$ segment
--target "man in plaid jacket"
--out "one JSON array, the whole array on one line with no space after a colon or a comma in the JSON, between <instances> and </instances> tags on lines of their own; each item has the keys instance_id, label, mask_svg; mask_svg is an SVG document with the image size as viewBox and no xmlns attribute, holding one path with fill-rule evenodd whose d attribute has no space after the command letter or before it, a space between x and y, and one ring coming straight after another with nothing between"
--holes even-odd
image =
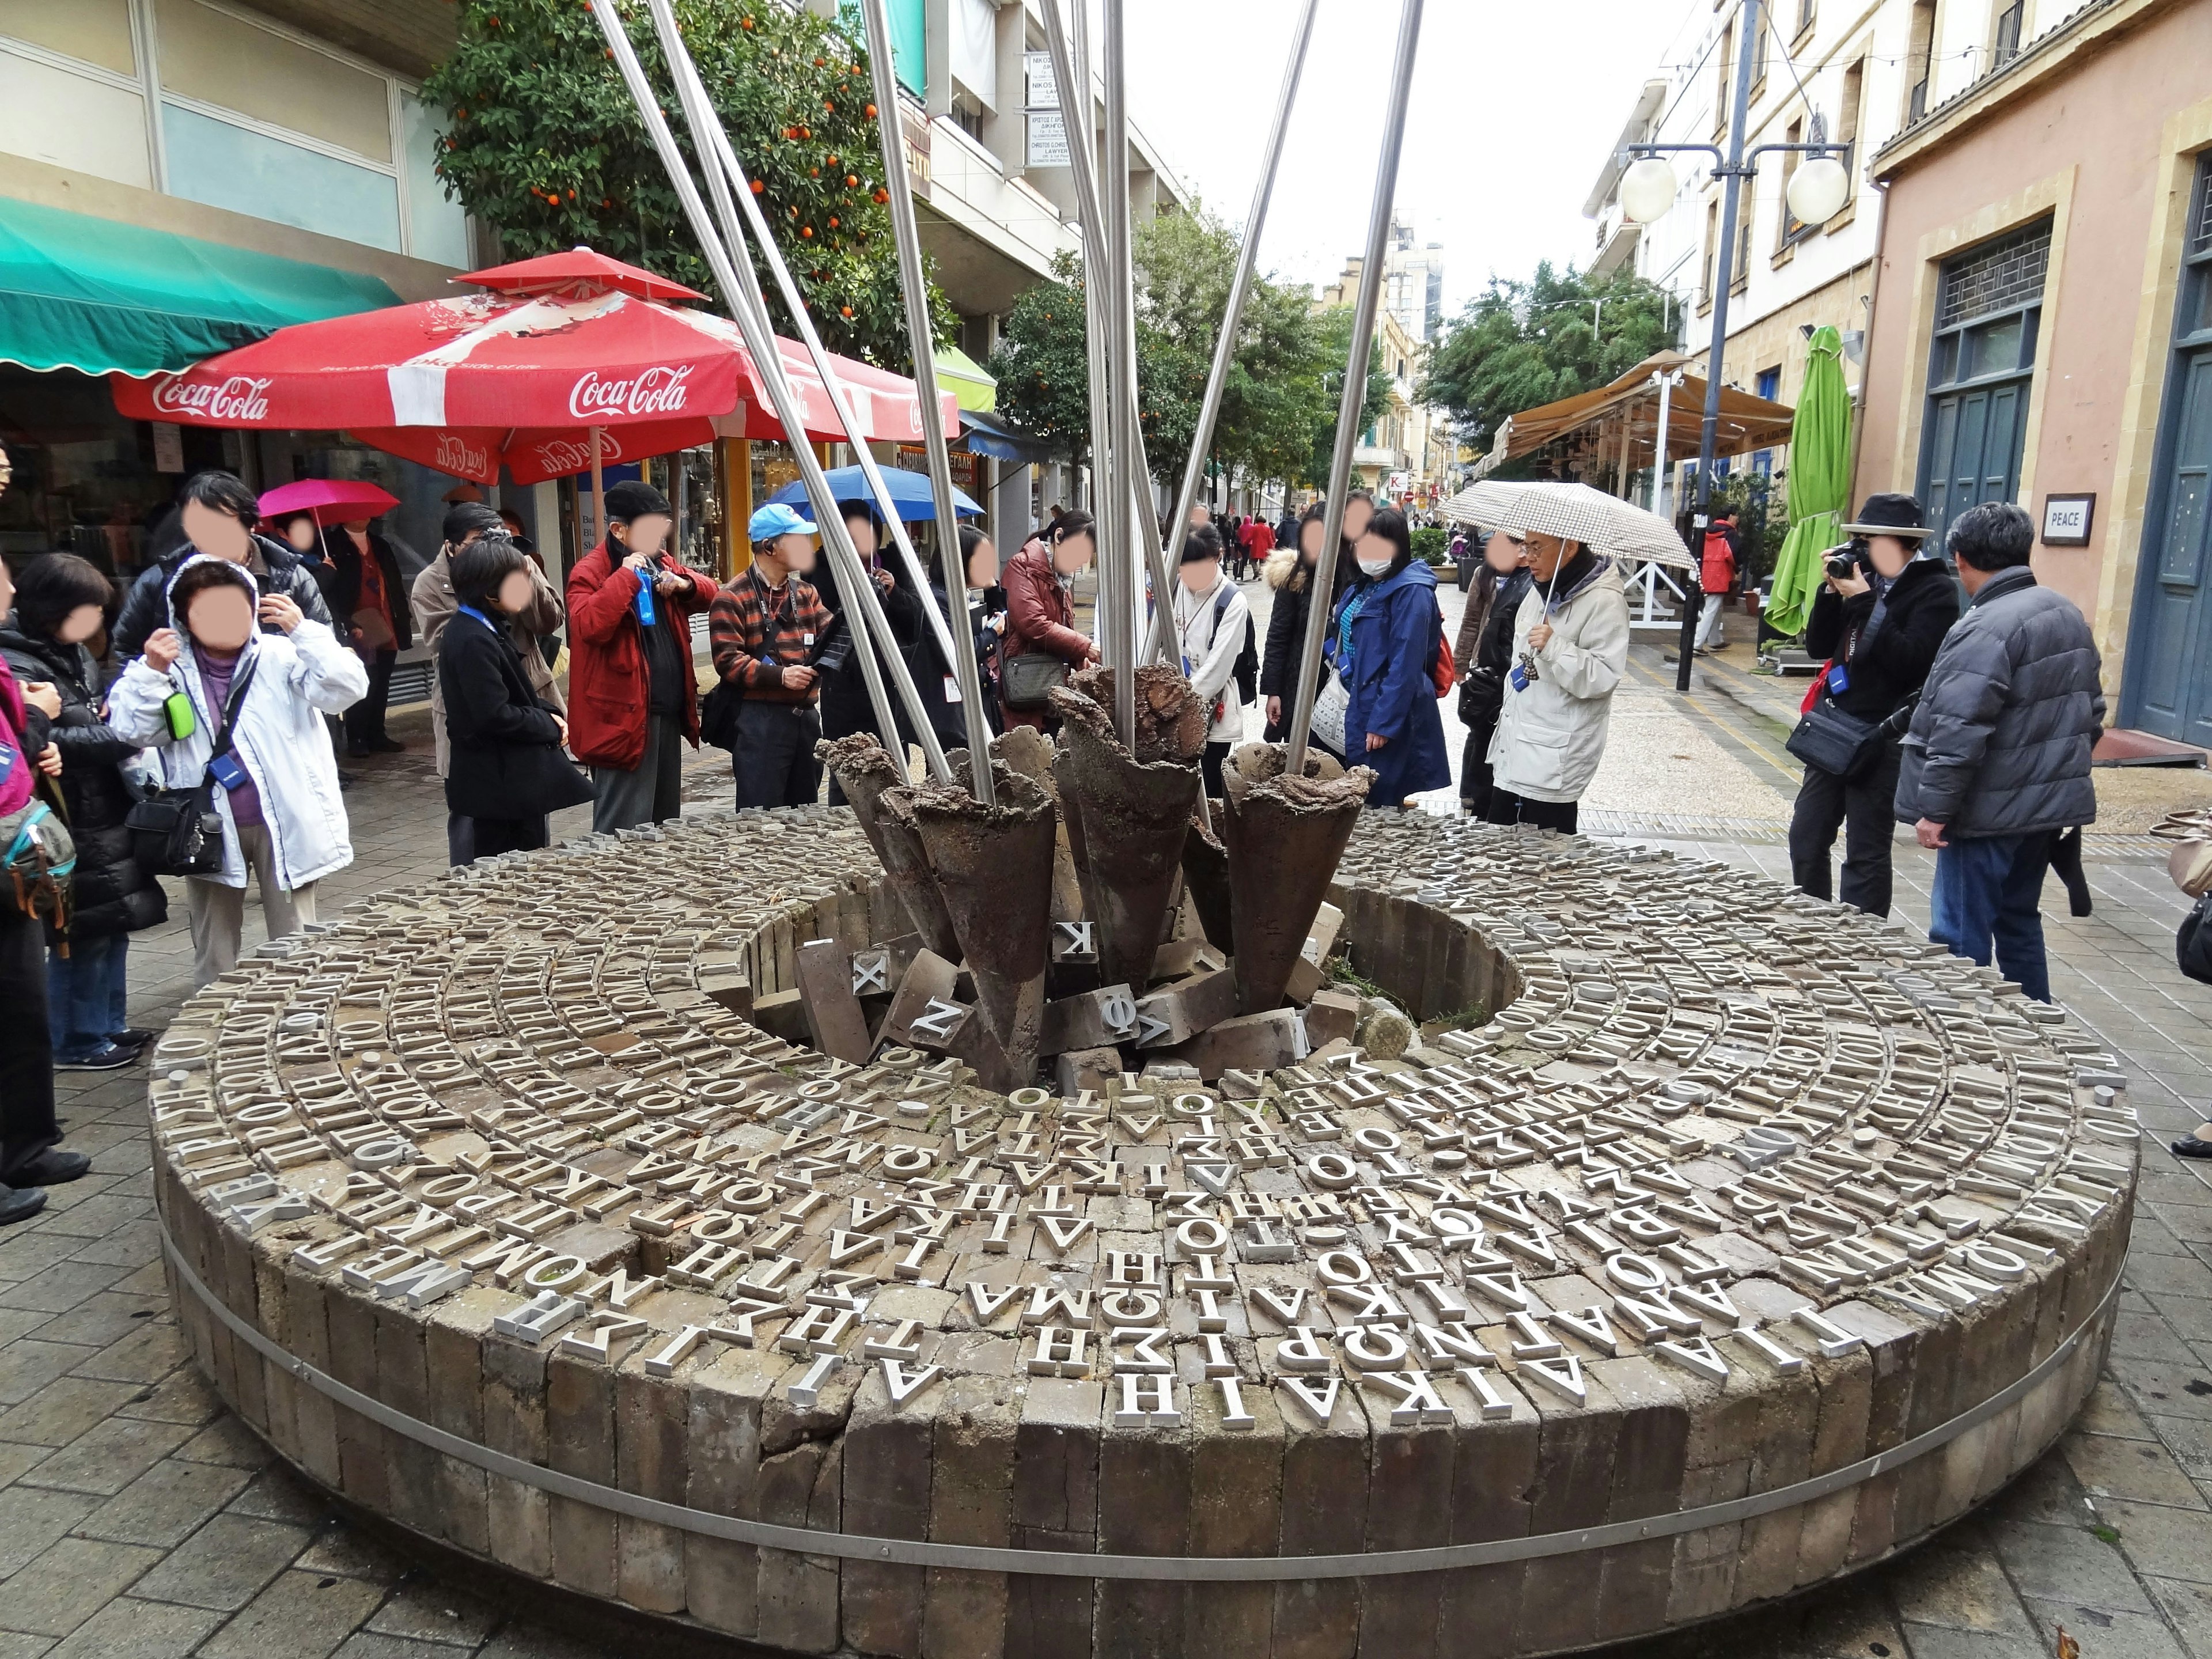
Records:
<instances>
[{"instance_id":1,"label":"man in plaid jacket","mask_svg":"<svg viewBox=\"0 0 2212 1659\"><path fill-rule=\"evenodd\" d=\"M816 669L809 664L810 653L832 617L812 586L802 578L814 567L817 527L788 506L771 503L753 514L747 528L754 555L752 566L722 588L709 607L712 658L719 679L738 684L743 694L732 757L737 808L810 805L818 797L821 769L813 751L821 733Z\"/></svg>"}]
</instances>

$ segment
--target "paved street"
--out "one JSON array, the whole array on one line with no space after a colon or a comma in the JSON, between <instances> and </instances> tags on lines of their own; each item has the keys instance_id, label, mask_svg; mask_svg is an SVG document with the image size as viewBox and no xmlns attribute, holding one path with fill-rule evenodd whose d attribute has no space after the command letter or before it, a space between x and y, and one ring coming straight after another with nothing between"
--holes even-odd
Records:
<instances>
[{"instance_id":1,"label":"paved street","mask_svg":"<svg viewBox=\"0 0 2212 1659\"><path fill-rule=\"evenodd\" d=\"M70 1144L94 1154L94 1174L54 1194L47 1212L0 1241L0 1659L204 1654L212 1659L537 1659L652 1650L609 1633L587 1634L567 1611L517 1610L477 1572L416 1559L355 1529L218 1406L188 1361L164 1295L150 1207L142 1072L62 1079ZM2084 1419L2057 1449L1981 1515L1902 1561L1733 1628L1648 1644L1643 1652L1979 1659L2051 1654L2062 1624L2087 1659L2212 1658L2212 1182L2155 1150L2145 1160L2126 1294L2107 1376ZM2100 772L2107 822L2089 842L2094 915L2051 920L2057 994L2129 1058L2133 1100L2160 1142L2212 1111L2212 989L2181 980L2172 965L2171 936L2184 907L2141 830L2167 803L2204 799L2203 774ZM1752 676L1746 647L1701 665L1692 699L1676 699L1656 642L1639 645L1588 827L1778 874L1787 868L1779 834L1794 784L1780 742L1802 686ZM356 865L323 886L325 915L355 896L431 875L443 864L443 807L419 710L394 719L410 754L350 766ZM189 948L179 921L132 942L132 1019L158 1026L188 989ZM1923 925L1930 860L1899 846L1900 921ZM727 758L712 750L693 763L686 796L702 805L726 799ZM556 838L581 826L582 809L556 822Z\"/></svg>"}]
</instances>

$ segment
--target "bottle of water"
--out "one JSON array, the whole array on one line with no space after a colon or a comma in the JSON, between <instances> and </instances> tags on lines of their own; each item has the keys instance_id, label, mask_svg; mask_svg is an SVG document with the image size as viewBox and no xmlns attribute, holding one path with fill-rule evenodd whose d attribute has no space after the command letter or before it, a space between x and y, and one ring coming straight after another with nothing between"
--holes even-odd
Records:
<instances>
[{"instance_id":1,"label":"bottle of water","mask_svg":"<svg viewBox=\"0 0 2212 1659\"><path fill-rule=\"evenodd\" d=\"M640 572L640 584L635 600L636 613L641 627L651 628L655 624L655 611L653 599L653 580L651 571Z\"/></svg>"}]
</instances>

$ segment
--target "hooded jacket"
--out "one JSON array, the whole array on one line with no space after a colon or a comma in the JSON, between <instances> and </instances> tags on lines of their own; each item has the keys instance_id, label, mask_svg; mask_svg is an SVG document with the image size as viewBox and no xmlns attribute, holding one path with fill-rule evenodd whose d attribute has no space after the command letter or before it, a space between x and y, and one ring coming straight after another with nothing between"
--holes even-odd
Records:
<instances>
[{"instance_id":1,"label":"hooded jacket","mask_svg":"<svg viewBox=\"0 0 2212 1659\"><path fill-rule=\"evenodd\" d=\"M322 541L327 589L325 594L333 618L344 618L349 629L355 614L362 608L364 582L363 557L343 526L333 526L324 532ZM368 556L377 562L395 637L394 650L405 651L413 644L413 629L407 587L403 582L399 562L390 542L381 534L373 531L368 532Z\"/></svg>"},{"instance_id":2,"label":"hooded jacket","mask_svg":"<svg viewBox=\"0 0 2212 1659\"><path fill-rule=\"evenodd\" d=\"M553 710L566 715L568 707L552 669L537 647L539 639L557 633L563 622L561 599L533 558L527 562L532 585L532 606L514 619L508 629L511 636L519 635L518 647L532 694ZM437 556L418 574L410 592L410 609L424 645L434 651L442 631L457 613L458 600L452 583L449 551L442 546ZM436 772L442 780L450 775L451 739L445 707L443 680L434 672L430 700Z\"/></svg>"},{"instance_id":3,"label":"hooded jacket","mask_svg":"<svg viewBox=\"0 0 2212 1659\"><path fill-rule=\"evenodd\" d=\"M1431 641L1442 638L1436 578L1426 563L1415 559L1378 582L1355 581L1334 614L1328 647L1341 671L1336 648L1344 607L1364 594L1351 629L1352 658L1344 730L1349 762L1373 768L1377 775L1368 793L1370 806L1395 806L1413 794L1448 787L1451 781L1430 656ZM1381 749L1369 751L1364 741L1370 732L1387 739Z\"/></svg>"},{"instance_id":4,"label":"hooded jacket","mask_svg":"<svg viewBox=\"0 0 2212 1659\"><path fill-rule=\"evenodd\" d=\"M1495 787L1532 800L1558 804L1579 801L1594 776L1604 751L1613 694L1625 675L1631 635L1623 582L1616 564L1604 555L1585 554L1596 567L1553 593L1549 609L1553 635L1541 651L1530 651L1528 635L1547 613L1547 584L1533 580L1514 617L1508 668L1498 723L1488 752ZM1536 671L1524 688L1516 690L1510 672L1524 653L1533 656Z\"/></svg>"},{"instance_id":5,"label":"hooded jacket","mask_svg":"<svg viewBox=\"0 0 2212 1659\"><path fill-rule=\"evenodd\" d=\"M145 568L131 584L111 634L111 649L116 660L126 661L142 653L147 638L159 628L169 625L167 592L176 574L193 557L204 556L188 547L182 554ZM246 567L259 590L291 599L307 619L330 627L332 617L320 586L308 565L287 545L257 533L252 538L253 562ZM282 633L270 623L261 629L266 635Z\"/></svg>"},{"instance_id":6,"label":"hooded jacket","mask_svg":"<svg viewBox=\"0 0 2212 1659\"><path fill-rule=\"evenodd\" d=\"M571 750L584 763L628 771L639 767L645 751L650 689L643 636L635 604L641 578L602 541L570 569L566 592L569 619ZM662 554L659 568L685 580L674 594L655 594L655 626L671 631L683 666L683 726L693 748L699 744L698 699L688 618L709 608L719 589L711 580Z\"/></svg>"},{"instance_id":7,"label":"hooded jacket","mask_svg":"<svg viewBox=\"0 0 2212 1659\"><path fill-rule=\"evenodd\" d=\"M304 619L289 635L259 632L248 637L235 672L254 665L254 676L239 711L232 751L257 786L280 886L292 891L351 863L349 826L339 789L335 758L322 715L341 713L367 693L368 669L324 623ZM164 594L168 622L183 641L177 662L164 674L139 656L131 660L110 691L110 726L137 746L158 745L167 787L195 787L204 781L223 710L209 707L192 639L173 609L174 576ZM209 879L230 887L245 887L248 871L231 816L228 792L217 787L213 796L225 828L222 869ZM180 690L193 705L195 730L184 740L171 739L163 704ZM246 567L197 554L179 565L176 576L200 563L219 566L258 599L259 591Z\"/></svg>"},{"instance_id":8,"label":"hooded jacket","mask_svg":"<svg viewBox=\"0 0 2212 1659\"><path fill-rule=\"evenodd\" d=\"M1088 655L1091 642L1073 627L1073 603L1054 566L1049 544L1041 538L1033 538L1005 565L1001 579L1007 596L1007 623L1001 642L1002 677L1006 662L1034 651L1057 657L1072 667L1081 665ZM1023 724L1042 729L1047 718L1043 711L1020 711L1002 708L1006 725Z\"/></svg>"},{"instance_id":9,"label":"hooded jacket","mask_svg":"<svg viewBox=\"0 0 2212 1659\"><path fill-rule=\"evenodd\" d=\"M1260 697L1278 696L1288 701L1295 696L1299 652L1303 646L1310 601L1313 572L1308 569L1301 580L1292 581L1301 556L1294 541L1268 555L1261 575L1273 595L1257 686Z\"/></svg>"},{"instance_id":10,"label":"hooded jacket","mask_svg":"<svg viewBox=\"0 0 2212 1659\"><path fill-rule=\"evenodd\" d=\"M1894 816L1905 823L1924 819L1945 825L1948 837L1980 838L2033 834L2088 824L2097 817L2090 757L2105 715L2100 658L2087 622L2070 600L2038 585L2031 569L2021 565L1993 573L1943 641L1903 742Z\"/></svg>"},{"instance_id":11,"label":"hooded jacket","mask_svg":"<svg viewBox=\"0 0 2212 1659\"><path fill-rule=\"evenodd\" d=\"M158 881L135 860L131 836L124 824L134 799L119 769L140 747L111 730L99 714L100 678L94 661L82 645L66 645L30 631L12 617L0 632L0 653L19 682L45 680L53 684L63 707L50 727L50 739L61 751L64 768L59 783L77 854L65 934L73 940L106 937L155 926L167 918L166 896Z\"/></svg>"},{"instance_id":12,"label":"hooded jacket","mask_svg":"<svg viewBox=\"0 0 2212 1659\"><path fill-rule=\"evenodd\" d=\"M1212 743L1237 743L1243 737L1243 710L1234 677L1235 662L1242 650L1249 619L1249 602L1225 572L1218 575L1214 589L1201 596L1192 594L1179 580L1174 585L1170 617L1179 639L1186 672L1194 694L1212 710L1218 701L1218 713L1210 717L1206 737Z\"/></svg>"}]
</instances>

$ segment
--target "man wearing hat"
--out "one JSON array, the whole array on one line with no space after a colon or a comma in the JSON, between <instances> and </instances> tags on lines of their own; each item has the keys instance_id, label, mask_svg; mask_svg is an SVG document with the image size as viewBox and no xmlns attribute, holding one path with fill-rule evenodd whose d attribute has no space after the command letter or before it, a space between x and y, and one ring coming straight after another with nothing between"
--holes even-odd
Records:
<instances>
[{"instance_id":1,"label":"man wearing hat","mask_svg":"<svg viewBox=\"0 0 2212 1659\"><path fill-rule=\"evenodd\" d=\"M1880 728L1917 696L1958 613L1957 591L1940 560L1926 556L1929 532L1915 497L1880 493L1866 499L1856 521L1843 526L1856 540L1829 555L1827 577L1811 609L1805 635L1808 653L1829 659L1808 718L1838 717ZM1830 857L1839 825L1846 830L1841 902L1882 918L1892 906L1893 805L1899 769L1898 722L1846 777L1808 761L1789 834L1794 881L1802 890L1824 900L1833 896Z\"/></svg>"},{"instance_id":2,"label":"man wearing hat","mask_svg":"<svg viewBox=\"0 0 2212 1659\"><path fill-rule=\"evenodd\" d=\"M811 659L832 616L805 575L815 567L817 527L788 505L773 502L757 510L747 525L754 562L714 596L709 622L712 655L718 679L737 684L742 693L732 756L738 809L808 805L816 801L821 778L814 746L822 735L817 674Z\"/></svg>"},{"instance_id":3,"label":"man wearing hat","mask_svg":"<svg viewBox=\"0 0 2212 1659\"><path fill-rule=\"evenodd\" d=\"M2030 564L2034 524L2017 505L1991 501L1966 509L1951 525L1947 543L1970 605L1942 643L1904 742L1894 816L1913 826L1921 846L1937 851L1929 936L1956 955L1999 969L2035 1000L2051 1000L2039 897L2057 836L2096 818L2091 754L2105 715L2100 659L2087 620L2069 600L2038 585Z\"/></svg>"},{"instance_id":4,"label":"man wearing hat","mask_svg":"<svg viewBox=\"0 0 2212 1659\"><path fill-rule=\"evenodd\" d=\"M606 537L572 568L567 584L570 645L570 748L592 769L595 794L592 830L607 832L672 818L680 813L682 741L699 746L697 684L692 663L689 617L709 606L717 591L711 578L683 566L664 550L674 519L665 496L641 480L611 485L605 493Z\"/></svg>"}]
</instances>

